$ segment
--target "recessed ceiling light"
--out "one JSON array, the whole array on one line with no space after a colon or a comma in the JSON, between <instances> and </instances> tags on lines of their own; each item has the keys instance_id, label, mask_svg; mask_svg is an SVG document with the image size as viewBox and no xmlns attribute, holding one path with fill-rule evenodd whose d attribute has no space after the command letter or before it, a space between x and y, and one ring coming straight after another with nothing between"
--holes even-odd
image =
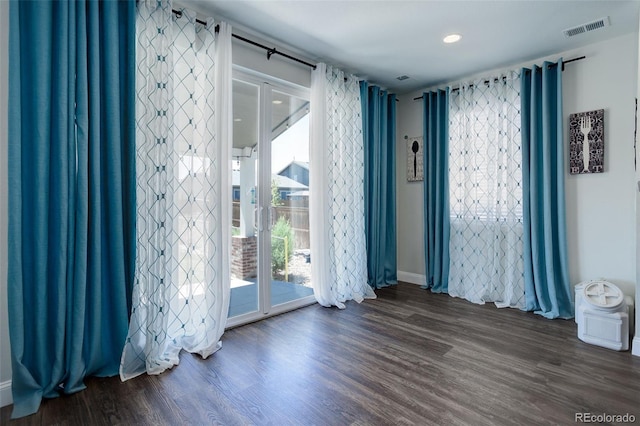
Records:
<instances>
[{"instance_id":1,"label":"recessed ceiling light","mask_svg":"<svg viewBox=\"0 0 640 426\"><path fill-rule=\"evenodd\" d=\"M240 122L243 120L240 118L236 118L232 121L236 122Z\"/></svg>"},{"instance_id":2,"label":"recessed ceiling light","mask_svg":"<svg viewBox=\"0 0 640 426\"><path fill-rule=\"evenodd\" d=\"M273 100L272 103L276 105L279 105L283 103L281 100Z\"/></svg>"},{"instance_id":3,"label":"recessed ceiling light","mask_svg":"<svg viewBox=\"0 0 640 426\"><path fill-rule=\"evenodd\" d=\"M454 43L459 41L463 37L459 34L451 34L444 37L443 40L444 43Z\"/></svg>"}]
</instances>

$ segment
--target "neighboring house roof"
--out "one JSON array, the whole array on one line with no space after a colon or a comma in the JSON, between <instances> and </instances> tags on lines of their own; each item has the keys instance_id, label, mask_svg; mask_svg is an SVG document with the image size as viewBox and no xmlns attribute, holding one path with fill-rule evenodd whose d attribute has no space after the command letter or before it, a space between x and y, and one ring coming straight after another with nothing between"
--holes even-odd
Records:
<instances>
[{"instance_id":1,"label":"neighboring house roof","mask_svg":"<svg viewBox=\"0 0 640 426\"><path fill-rule=\"evenodd\" d=\"M300 190L304 190L309 187L285 176L281 176L276 174L272 174L272 180L275 180L277 188L286 188ZM232 175L232 186L240 186L240 170L233 170Z\"/></svg>"},{"instance_id":2,"label":"neighboring house roof","mask_svg":"<svg viewBox=\"0 0 640 426\"><path fill-rule=\"evenodd\" d=\"M278 172L277 173L278 175L285 171L285 170L293 165L296 165L307 170L309 170L309 163L307 162L303 162L294 160L283 168Z\"/></svg>"}]
</instances>

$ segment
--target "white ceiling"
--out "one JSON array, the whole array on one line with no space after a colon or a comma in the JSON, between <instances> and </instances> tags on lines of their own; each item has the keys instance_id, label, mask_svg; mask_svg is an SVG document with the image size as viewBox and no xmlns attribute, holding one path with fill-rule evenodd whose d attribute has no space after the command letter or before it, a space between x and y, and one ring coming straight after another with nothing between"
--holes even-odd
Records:
<instances>
[{"instance_id":1,"label":"white ceiling","mask_svg":"<svg viewBox=\"0 0 640 426\"><path fill-rule=\"evenodd\" d=\"M260 1L196 0L197 9L227 20L241 29L261 35L278 46L288 48L314 62L326 62L400 93L455 80L477 73L532 60L607 39L638 31L640 1L592 0L534 1L526 0L496 1L477 0L473 1L439 0L406 1L402 0L373 1L265 0ZM566 39L562 30L602 18L609 15L611 26ZM448 33L459 33L464 36L460 42L450 45L443 44L442 39ZM409 75L409 80L397 81L399 75Z\"/></svg>"}]
</instances>

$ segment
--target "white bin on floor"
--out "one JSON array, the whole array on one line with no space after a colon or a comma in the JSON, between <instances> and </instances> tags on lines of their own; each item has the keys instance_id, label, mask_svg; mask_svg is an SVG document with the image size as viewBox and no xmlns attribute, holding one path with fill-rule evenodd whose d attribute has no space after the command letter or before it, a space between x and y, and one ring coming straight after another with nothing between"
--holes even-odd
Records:
<instances>
[{"instance_id":1,"label":"white bin on floor","mask_svg":"<svg viewBox=\"0 0 640 426\"><path fill-rule=\"evenodd\" d=\"M633 300L630 296L625 297L621 290L614 284L603 280L593 280L578 284L575 288L575 319L578 330L578 338L584 342L615 350L622 351L629 349L630 317L633 322Z\"/></svg>"}]
</instances>

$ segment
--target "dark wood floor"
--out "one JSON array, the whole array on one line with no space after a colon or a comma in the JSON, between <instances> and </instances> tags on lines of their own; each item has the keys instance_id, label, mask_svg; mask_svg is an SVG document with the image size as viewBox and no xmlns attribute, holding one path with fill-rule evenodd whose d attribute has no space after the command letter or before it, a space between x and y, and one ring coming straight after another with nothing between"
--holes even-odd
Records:
<instances>
[{"instance_id":1,"label":"dark wood floor","mask_svg":"<svg viewBox=\"0 0 640 426\"><path fill-rule=\"evenodd\" d=\"M633 414L640 423L640 358L583 343L577 339L574 321L550 320L516 310L476 305L444 295L432 294L413 285L403 284L376 292L379 298L359 304L349 302L346 310L328 309L315 305L225 332L222 349L207 360L183 353L180 366L157 377L144 376L122 383L116 378L86 380L88 389L73 395L44 401L39 412L12 424L110 425L121 424L178 425L186 424L263 425L467 424L471 425L534 424L574 424L575 413ZM10 406L1 409L1 424L9 422Z\"/></svg>"}]
</instances>

